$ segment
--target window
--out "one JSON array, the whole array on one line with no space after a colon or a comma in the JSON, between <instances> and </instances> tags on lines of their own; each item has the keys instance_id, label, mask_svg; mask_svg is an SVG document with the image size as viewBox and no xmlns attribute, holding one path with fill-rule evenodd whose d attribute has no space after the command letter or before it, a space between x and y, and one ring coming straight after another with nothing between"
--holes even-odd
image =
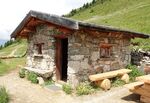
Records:
<instances>
[{"instance_id":1,"label":"window","mask_svg":"<svg viewBox=\"0 0 150 103\"><path fill-rule=\"evenodd\" d=\"M101 44L100 47L100 58L110 58L111 56L111 51L112 45L110 44Z\"/></svg>"},{"instance_id":2,"label":"window","mask_svg":"<svg viewBox=\"0 0 150 103\"><path fill-rule=\"evenodd\" d=\"M42 54L42 47L44 43L37 43L39 44L35 44L36 48L38 54Z\"/></svg>"}]
</instances>

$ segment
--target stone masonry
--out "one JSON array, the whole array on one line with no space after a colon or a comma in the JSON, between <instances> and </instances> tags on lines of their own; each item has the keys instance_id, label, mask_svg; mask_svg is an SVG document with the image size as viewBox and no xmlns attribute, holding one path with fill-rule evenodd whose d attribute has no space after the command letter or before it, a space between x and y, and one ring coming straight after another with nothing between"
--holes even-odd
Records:
<instances>
[{"instance_id":1,"label":"stone masonry","mask_svg":"<svg viewBox=\"0 0 150 103\"><path fill-rule=\"evenodd\" d=\"M55 66L56 68L54 60L55 56L55 46L54 48L55 39L49 35L53 35L53 29L54 29L53 27L49 27L44 25L41 25L36 28L36 32L31 34L30 35L28 41L28 47L27 62L27 66L34 69L40 70L44 70L52 73L49 74L52 74L55 70ZM34 44L40 44L38 43L43 43L42 48L42 54L38 54L36 45Z\"/></svg>"},{"instance_id":2,"label":"stone masonry","mask_svg":"<svg viewBox=\"0 0 150 103\"><path fill-rule=\"evenodd\" d=\"M75 87L79 82L82 82L88 80L88 77L89 75L98 73L111 71L114 70L123 68L128 64L130 63L130 51L129 47L130 43L130 39L125 39L121 38L121 39L115 37L111 37L103 36L106 34L99 34L94 36L86 33L84 32L77 32L68 38L69 44L68 49L69 47L68 54L68 80L71 84L73 83ZM112 45L111 57L109 58L100 58L100 44L102 44L103 43L107 43Z\"/></svg>"},{"instance_id":3,"label":"stone masonry","mask_svg":"<svg viewBox=\"0 0 150 103\"><path fill-rule=\"evenodd\" d=\"M92 34L81 31L76 31L69 35L68 38L68 75L67 81L73 85L71 86L75 86L77 85L81 82L88 80L88 76L92 74L100 73L118 69L123 68L129 63L130 63L130 51L129 47L130 43L130 39L121 38L113 37L107 37L107 35L102 33L100 33L97 35L92 35ZM55 74L55 70L56 66L55 61L55 55L56 51L55 46L55 38L49 35L52 35L57 34L61 31L53 27L49 27L45 25L41 25L36 27L36 32L29 35L28 42L28 48L27 65L28 67L40 70L47 70L52 73L50 74ZM110 57L108 58L101 58L100 55L100 44L104 44L103 43L112 45ZM43 43L42 48L42 55L39 55L36 48L35 44L39 44L37 43Z\"/></svg>"}]
</instances>

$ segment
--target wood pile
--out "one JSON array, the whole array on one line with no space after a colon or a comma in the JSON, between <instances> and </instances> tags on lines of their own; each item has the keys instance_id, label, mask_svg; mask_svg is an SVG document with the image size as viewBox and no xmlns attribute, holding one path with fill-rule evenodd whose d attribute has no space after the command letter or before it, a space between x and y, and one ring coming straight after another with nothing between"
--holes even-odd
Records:
<instances>
[{"instance_id":1,"label":"wood pile","mask_svg":"<svg viewBox=\"0 0 150 103\"><path fill-rule=\"evenodd\" d=\"M140 97L140 101L143 103L150 103L150 75L144 75L146 76L141 76L136 78L137 82L136 82L126 85L127 89L128 87L130 91L136 94L138 94L142 97Z\"/></svg>"}]
</instances>

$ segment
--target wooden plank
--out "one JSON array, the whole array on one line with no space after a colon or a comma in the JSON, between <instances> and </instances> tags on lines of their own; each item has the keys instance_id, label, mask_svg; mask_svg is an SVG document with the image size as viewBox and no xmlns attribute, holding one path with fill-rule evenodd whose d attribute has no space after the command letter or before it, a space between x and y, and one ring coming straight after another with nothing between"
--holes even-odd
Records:
<instances>
[{"instance_id":1,"label":"wooden plank","mask_svg":"<svg viewBox=\"0 0 150 103\"><path fill-rule=\"evenodd\" d=\"M150 84L150 74L148 75L141 76L136 78L137 81L142 81L148 84Z\"/></svg>"},{"instance_id":2,"label":"wooden plank","mask_svg":"<svg viewBox=\"0 0 150 103\"><path fill-rule=\"evenodd\" d=\"M145 84L141 87L144 89L150 92L150 84L144 83Z\"/></svg>"},{"instance_id":3,"label":"wooden plank","mask_svg":"<svg viewBox=\"0 0 150 103\"><path fill-rule=\"evenodd\" d=\"M127 69L119 69L121 70L117 70L104 73L92 75L89 76L89 79L92 81L96 81L103 80L108 78L112 78L118 76L122 76L120 75L126 74L131 72L131 70Z\"/></svg>"},{"instance_id":4,"label":"wooden plank","mask_svg":"<svg viewBox=\"0 0 150 103\"><path fill-rule=\"evenodd\" d=\"M144 103L150 103L150 97L145 96L141 96L140 99L141 102Z\"/></svg>"},{"instance_id":5,"label":"wooden plank","mask_svg":"<svg viewBox=\"0 0 150 103\"><path fill-rule=\"evenodd\" d=\"M150 99L150 92L140 87L141 88L135 88L137 89L129 90L132 92L140 95L149 97Z\"/></svg>"},{"instance_id":6,"label":"wooden plank","mask_svg":"<svg viewBox=\"0 0 150 103\"><path fill-rule=\"evenodd\" d=\"M62 71L61 70L62 62L61 59L62 61L61 57L62 59L61 51L62 53L61 49L62 49L61 43L61 39L58 39L57 37L56 42L56 76L57 80L61 80L61 75Z\"/></svg>"},{"instance_id":7,"label":"wooden plank","mask_svg":"<svg viewBox=\"0 0 150 103\"><path fill-rule=\"evenodd\" d=\"M133 83L132 83L124 85L124 87L128 88L130 90L134 90L136 88L140 87L144 85L144 82L135 82Z\"/></svg>"}]
</instances>

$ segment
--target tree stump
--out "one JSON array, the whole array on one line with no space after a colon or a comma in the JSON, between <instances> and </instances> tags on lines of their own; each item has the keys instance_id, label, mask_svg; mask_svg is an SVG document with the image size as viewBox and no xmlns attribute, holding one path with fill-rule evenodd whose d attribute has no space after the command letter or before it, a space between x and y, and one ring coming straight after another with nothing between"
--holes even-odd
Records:
<instances>
[{"instance_id":1,"label":"tree stump","mask_svg":"<svg viewBox=\"0 0 150 103\"><path fill-rule=\"evenodd\" d=\"M110 89L111 87L111 83L109 79L104 79L104 80L96 82L97 85L106 91Z\"/></svg>"},{"instance_id":2,"label":"tree stump","mask_svg":"<svg viewBox=\"0 0 150 103\"><path fill-rule=\"evenodd\" d=\"M129 75L127 74L125 74L121 76L121 81L122 79L125 83L129 83Z\"/></svg>"}]
</instances>

